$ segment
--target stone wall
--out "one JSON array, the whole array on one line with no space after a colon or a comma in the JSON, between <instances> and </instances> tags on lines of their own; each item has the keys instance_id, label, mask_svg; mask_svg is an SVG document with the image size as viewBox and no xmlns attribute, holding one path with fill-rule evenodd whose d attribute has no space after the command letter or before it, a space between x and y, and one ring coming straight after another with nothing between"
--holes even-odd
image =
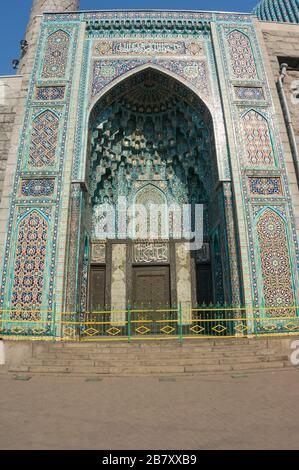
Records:
<instances>
[{"instance_id":1,"label":"stone wall","mask_svg":"<svg viewBox=\"0 0 299 470\"><path fill-rule=\"evenodd\" d=\"M18 76L12 76L10 77L0 77L0 202L2 196L3 186L10 143L12 130L15 118L16 106L18 99L21 85L22 77Z\"/></svg>"},{"instance_id":2,"label":"stone wall","mask_svg":"<svg viewBox=\"0 0 299 470\"><path fill-rule=\"evenodd\" d=\"M294 165L287 132L276 85L280 71L279 58L284 57L297 58L299 62L299 26L295 24L281 24L269 22L257 22L257 26L260 34L260 38L264 51L266 60L265 63L270 81L270 85L276 111L276 115L280 129L280 133L284 148L286 165L289 179L289 185L292 197L296 220L298 238L299 236L299 198L298 183L296 178ZM284 83L284 87L292 119L298 147L299 149L299 97L294 100L296 93L294 89L297 80L297 96L299 93L299 71L288 70Z\"/></svg>"},{"instance_id":3,"label":"stone wall","mask_svg":"<svg viewBox=\"0 0 299 470\"><path fill-rule=\"evenodd\" d=\"M263 34L270 60L271 67L274 79L277 81L279 74L278 57L289 57L293 58L296 56L299 64L299 26L288 25L286 29L284 24L283 28L276 26L275 31L273 28L269 29L269 25L267 24L266 29L263 25ZM299 80L299 70L289 70L284 83L287 98L297 140L297 144L299 145L299 98L297 98L297 103L294 102L294 82ZM299 94L299 86L297 83L297 94Z\"/></svg>"}]
</instances>

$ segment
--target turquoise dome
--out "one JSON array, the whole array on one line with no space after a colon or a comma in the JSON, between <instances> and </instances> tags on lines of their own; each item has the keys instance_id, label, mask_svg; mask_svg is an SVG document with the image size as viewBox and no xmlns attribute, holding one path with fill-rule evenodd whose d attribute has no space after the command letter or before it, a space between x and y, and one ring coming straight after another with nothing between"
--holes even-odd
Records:
<instances>
[{"instance_id":1,"label":"turquoise dome","mask_svg":"<svg viewBox=\"0 0 299 470\"><path fill-rule=\"evenodd\" d=\"M287 22L295 23L299 24L299 0L263 0L253 9L253 14L256 14L260 20L264 21Z\"/></svg>"}]
</instances>

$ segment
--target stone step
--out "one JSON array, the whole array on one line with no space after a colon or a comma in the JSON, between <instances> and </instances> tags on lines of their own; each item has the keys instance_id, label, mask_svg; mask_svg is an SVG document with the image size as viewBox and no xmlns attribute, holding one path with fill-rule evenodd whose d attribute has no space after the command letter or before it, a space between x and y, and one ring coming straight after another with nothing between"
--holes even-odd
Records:
<instances>
[{"instance_id":1,"label":"stone step","mask_svg":"<svg viewBox=\"0 0 299 470\"><path fill-rule=\"evenodd\" d=\"M203 374L236 371L253 371L282 369L290 366L287 355L282 352L279 341L272 342L268 339L218 339L189 340L180 345L177 340L161 341L136 341L131 343L119 341L101 342L34 343L33 348L33 356L20 366L10 368L11 373L69 375L89 375L122 376L172 374L178 375L202 373Z\"/></svg>"},{"instance_id":2,"label":"stone step","mask_svg":"<svg viewBox=\"0 0 299 470\"><path fill-rule=\"evenodd\" d=\"M177 359L170 358L162 360L156 357L157 358L144 358L137 361L129 361L136 365L140 366L155 365L167 366L178 365L205 365L234 364L236 361L231 358L224 358L212 359L214 358L199 359L194 357ZM88 367L107 367L116 366L125 367L128 365L128 361L121 360L116 361L94 360L96 361L88 360L83 360L79 361L75 360L71 361L61 360L49 360L34 359L24 363L24 366L32 366L49 367L56 366L69 367L71 368L79 366ZM236 359L238 364L249 363L275 362L280 361L288 361L288 356L278 355L269 356L263 355L264 356L246 357L241 357Z\"/></svg>"},{"instance_id":3,"label":"stone step","mask_svg":"<svg viewBox=\"0 0 299 470\"><path fill-rule=\"evenodd\" d=\"M28 361L23 365L30 366L44 366L48 367L55 366L74 367L78 366L89 367L107 366L112 367L116 365L122 367L126 367L132 362L124 361L103 361L99 360L95 361L64 361L36 360L34 361ZM180 365L191 364L216 365L220 363L220 361L211 359L203 360L199 361L193 358L188 359L172 360L172 359L161 361L159 359L143 360L134 361L134 366L137 365L145 366L148 365L161 365L165 366Z\"/></svg>"},{"instance_id":4,"label":"stone step","mask_svg":"<svg viewBox=\"0 0 299 470\"><path fill-rule=\"evenodd\" d=\"M257 364L268 362L273 362L288 361L288 356L284 355L266 355L260 356L258 355L253 358L254 357L242 357L236 358L237 363L239 364L254 363L259 363ZM231 363L234 364L234 361L231 360L231 358L223 358L221 359L220 360L220 364L227 364Z\"/></svg>"},{"instance_id":5,"label":"stone step","mask_svg":"<svg viewBox=\"0 0 299 470\"><path fill-rule=\"evenodd\" d=\"M240 363L233 365L233 370L237 371L250 370L255 370L260 369L258 370L265 369L279 369L291 366L291 364L289 364L285 361L281 360L282 361L273 361L263 362L258 364L254 362L255 363L240 364Z\"/></svg>"},{"instance_id":6,"label":"stone step","mask_svg":"<svg viewBox=\"0 0 299 470\"><path fill-rule=\"evenodd\" d=\"M93 349L114 348L125 349L129 347L131 348L146 349L148 348L157 349L163 348L164 349L176 347L192 348L197 347L201 348L214 347L229 347L250 346L267 345L267 339L257 341L245 339L236 340L232 340L229 338L225 340L221 340L220 338L215 338L215 340L195 339L196 340L188 339L180 343L178 339L174 340L161 340L160 342L156 342L146 339L146 337L139 337L139 340L132 340L131 342L118 340L110 341L103 340L85 341L63 343L59 342L51 344L51 349L56 349L60 350L65 349Z\"/></svg>"},{"instance_id":7,"label":"stone step","mask_svg":"<svg viewBox=\"0 0 299 470\"><path fill-rule=\"evenodd\" d=\"M62 373L67 374L65 373L79 372L83 374L109 374L111 368L107 367L99 367L101 366L96 367L92 366L88 367L84 366L73 366L57 365L47 366L37 365L33 365L28 367L28 373L44 373L42 372L50 373Z\"/></svg>"},{"instance_id":8,"label":"stone step","mask_svg":"<svg viewBox=\"0 0 299 470\"><path fill-rule=\"evenodd\" d=\"M225 373L233 371L253 371L283 369L289 366L281 360L275 362L266 362L258 364L254 363L249 363L229 365L189 365L181 366L145 365L123 367L119 366L103 367L83 367L75 366L71 367L59 366L54 366L48 367L42 366L22 367L14 368L9 371L15 373L40 374L61 374L66 375L70 374L79 375L91 375L116 376L129 375L131 376L159 374L172 375L191 374L210 373Z\"/></svg>"},{"instance_id":9,"label":"stone step","mask_svg":"<svg viewBox=\"0 0 299 470\"><path fill-rule=\"evenodd\" d=\"M211 364L216 364L220 362L227 363L237 360L239 362L247 362L272 360L277 357L284 360L288 359L287 355L282 356L274 353L270 354L265 352L261 354L258 351L253 354L233 355L227 353L226 355L206 355L202 356L198 355L175 356L145 355L136 355L129 358L131 360L135 362L139 362L144 364L148 362L167 363L182 363L195 362ZM123 357L110 355L109 356L79 357L74 358L68 357L45 355L40 355L39 357L33 358L25 363L26 364L38 363L42 365L60 363L64 365L77 364L82 364L107 363L111 364L116 363L128 363L127 357Z\"/></svg>"},{"instance_id":10,"label":"stone step","mask_svg":"<svg viewBox=\"0 0 299 470\"><path fill-rule=\"evenodd\" d=\"M206 342L205 340L192 340L184 341L181 346L178 341L161 341L160 343L156 344L150 341L143 340L145 341L143 343L141 338L140 341L134 341L130 343L118 341L112 342L101 341L90 342L68 343L64 344L58 343L51 345L51 350L76 352L76 350L82 351L83 350L95 351L102 350L121 350L121 351L134 349L145 350L149 349L156 350L171 350L180 348L188 350L197 348L207 350L210 348L217 349L221 348L226 349L226 348L237 349L241 346L244 348L252 348L267 347L267 340L249 343L246 339L238 342L232 342L228 340L218 343L219 339L218 338L216 345L214 340Z\"/></svg>"},{"instance_id":11,"label":"stone step","mask_svg":"<svg viewBox=\"0 0 299 470\"><path fill-rule=\"evenodd\" d=\"M275 353L268 350L258 350L247 352L244 351L234 352L227 351L223 352L214 351L207 353L199 353L196 351L185 352L187 351L178 351L174 353L154 353L153 351L149 351L142 353L138 352L125 355L112 353L108 354L103 354L77 355L50 353L43 353L36 356L35 358L41 360L49 360L53 361L57 360L72 361L96 361L100 360L107 361L137 360L147 360L156 359L161 361L170 359L177 360L187 360L191 357L200 360L219 360L223 358L227 358L232 360L240 358L253 358L257 356L262 357L268 357Z\"/></svg>"},{"instance_id":12,"label":"stone step","mask_svg":"<svg viewBox=\"0 0 299 470\"><path fill-rule=\"evenodd\" d=\"M77 349L65 348L60 349L54 348L44 354L75 355L88 355L111 354L119 354L124 355L140 353L141 354L145 354L149 352L165 354L174 353L190 353L190 351L194 352L207 354L210 353L223 353L227 352L232 353L244 353L253 351L268 350L264 345L251 346L247 345L237 347L233 346L225 348L223 347L208 347L204 348L190 347L179 346L171 348L135 348L128 344L126 348L88 348Z\"/></svg>"},{"instance_id":13,"label":"stone step","mask_svg":"<svg viewBox=\"0 0 299 470\"><path fill-rule=\"evenodd\" d=\"M270 361L272 362L267 362L255 363L257 362L249 363L237 363L232 365L226 366L223 363L220 368L227 367L229 367L229 370L238 371L262 370L267 369L281 369L287 366L286 365L283 361ZM203 366L198 365L200 366L185 366L185 372L199 372L203 371Z\"/></svg>"}]
</instances>

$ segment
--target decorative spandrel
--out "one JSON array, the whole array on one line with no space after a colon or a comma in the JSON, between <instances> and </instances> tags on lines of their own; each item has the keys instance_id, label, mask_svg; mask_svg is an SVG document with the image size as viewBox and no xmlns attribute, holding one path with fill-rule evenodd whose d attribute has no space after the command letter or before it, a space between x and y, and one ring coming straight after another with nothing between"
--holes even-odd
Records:
<instances>
[{"instance_id":1,"label":"decorative spandrel","mask_svg":"<svg viewBox=\"0 0 299 470\"><path fill-rule=\"evenodd\" d=\"M210 99L210 90L208 66L206 60L198 60L193 57L189 57L182 60L177 58L170 60L164 56L158 57L147 57L147 54L140 54L139 56L129 59L125 57L120 59L112 57L108 59L106 58L94 61L93 66L92 91L92 96L96 95L107 85L117 78L135 68L151 63L170 71L175 74L183 78L195 87L203 98Z\"/></svg>"}]
</instances>

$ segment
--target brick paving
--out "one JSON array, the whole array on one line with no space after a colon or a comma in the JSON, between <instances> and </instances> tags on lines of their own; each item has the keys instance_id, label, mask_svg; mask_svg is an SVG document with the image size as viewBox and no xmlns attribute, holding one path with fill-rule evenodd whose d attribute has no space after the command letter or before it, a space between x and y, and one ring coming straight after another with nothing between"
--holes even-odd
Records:
<instances>
[{"instance_id":1,"label":"brick paving","mask_svg":"<svg viewBox=\"0 0 299 470\"><path fill-rule=\"evenodd\" d=\"M16 380L11 376L0 375L1 394L0 399L0 449L7 449L200 449L299 449L299 371L294 368L290 370L241 375L233 374L211 376L169 377L128 377L96 379L92 377L88 381L83 377L48 377L33 376L30 381Z\"/></svg>"}]
</instances>

